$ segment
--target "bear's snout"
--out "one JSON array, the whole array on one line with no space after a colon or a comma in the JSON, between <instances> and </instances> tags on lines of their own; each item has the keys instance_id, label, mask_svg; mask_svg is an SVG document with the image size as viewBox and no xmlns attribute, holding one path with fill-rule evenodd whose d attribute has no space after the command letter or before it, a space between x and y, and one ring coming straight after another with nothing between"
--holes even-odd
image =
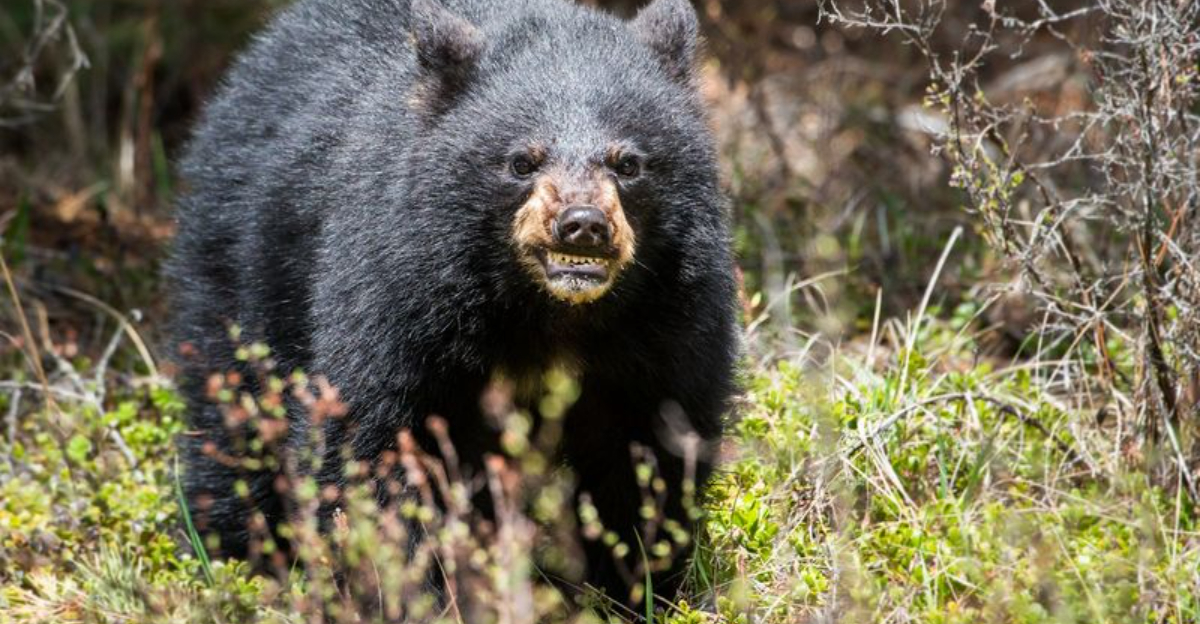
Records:
<instances>
[{"instance_id":1,"label":"bear's snout","mask_svg":"<svg viewBox=\"0 0 1200 624\"><path fill-rule=\"evenodd\" d=\"M611 245L611 229L604 213L594 206L589 205L571 206L560 213L553 223L552 229L556 242L560 245L582 251L605 250Z\"/></svg>"},{"instance_id":2,"label":"bear's snout","mask_svg":"<svg viewBox=\"0 0 1200 624\"><path fill-rule=\"evenodd\" d=\"M573 176L560 169L550 169L537 180L529 197L518 211L513 225L512 236L519 259L531 276L552 296L572 304L582 304L595 301L609 292L622 270L632 262L636 246L636 238L624 213L615 184L608 177L594 172L589 176Z\"/></svg>"}]
</instances>

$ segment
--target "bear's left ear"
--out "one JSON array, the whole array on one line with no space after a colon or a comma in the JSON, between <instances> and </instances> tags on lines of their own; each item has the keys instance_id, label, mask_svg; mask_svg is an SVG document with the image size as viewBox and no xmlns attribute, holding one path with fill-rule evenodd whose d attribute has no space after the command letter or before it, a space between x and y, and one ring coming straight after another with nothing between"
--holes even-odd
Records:
<instances>
[{"instance_id":1,"label":"bear's left ear","mask_svg":"<svg viewBox=\"0 0 1200 624\"><path fill-rule=\"evenodd\" d=\"M469 83L486 45L484 34L474 25L443 7L437 0L411 0L410 26L418 63L422 73L416 83L410 102L413 109L429 119L436 118L450 109Z\"/></svg>"},{"instance_id":2,"label":"bear's left ear","mask_svg":"<svg viewBox=\"0 0 1200 624\"><path fill-rule=\"evenodd\" d=\"M699 46L699 22L695 10L689 0L656 0L640 11L630 26L638 39L652 51L674 79L689 86L694 83L696 58Z\"/></svg>"},{"instance_id":3,"label":"bear's left ear","mask_svg":"<svg viewBox=\"0 0 1200 624\"><path fill-rule=\"evenodd\" d=\"M436 0L411 0L411 25L419 61L422 67L430 71L455 73L469 70L475 63L485 48L485 40L482 32L468 21L449 11Z\"/></svg>"}]
</instances>

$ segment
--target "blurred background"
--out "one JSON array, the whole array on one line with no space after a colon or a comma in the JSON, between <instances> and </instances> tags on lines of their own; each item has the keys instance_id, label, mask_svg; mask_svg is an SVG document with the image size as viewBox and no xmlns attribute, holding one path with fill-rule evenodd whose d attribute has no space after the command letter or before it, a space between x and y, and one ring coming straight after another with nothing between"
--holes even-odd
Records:
<instances>
[{"instance_id":1,"label":"blurred background","mask_svg":"<svg viewBox=\"0 0 1200 624\"><path fill-rule=\"evenodd\" d=\"M898 38L821 19L817 2L801 0L704 1L699 4L710 54L703 74L735 211L738 246L750 293L836 272L837 279L823 279L820 297L805 289L774 304L789 306L788 315L824 332L855 334L854 319L869 318L879 289L886 315L915 307L949 231L969 223L960 194L948 186L949 165L931 154L931 135L945 122L921 104L931 80L921 51ZM86 336L91 307L55 290L57 286L86 291L122 310L139 309L153 321L161 318L163 304L155 269L170 241L172 197L178 184L172 167L201 108L236 53L283 2L279 0L10 0L0 14L0 201L8 255L23 285L44 304L49 323L79 334L94 349L104 332ZM992 96L1014 99L1035 95L1054 107L1056 101L1080 97L1080 68L1049 33L1027 42L1024 58L995 57L979 78L997 87ZM970 296L971 286L998 272L969 228L953 270L945 273L938 303L951 308ZM953 4L933 43L953 51L984 10L982 3ZM632 13L640 2L615 0L598 3L623 15ZM1086 19L1068 24L1069 29L1086 30Z\"/></svg>"}]
</instances>

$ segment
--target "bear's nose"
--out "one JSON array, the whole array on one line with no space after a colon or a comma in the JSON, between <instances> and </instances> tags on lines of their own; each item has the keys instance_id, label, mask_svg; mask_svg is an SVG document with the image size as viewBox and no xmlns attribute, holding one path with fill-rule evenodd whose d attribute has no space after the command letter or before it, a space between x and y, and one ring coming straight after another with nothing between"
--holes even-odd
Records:
<instances>
[{"instance_id":1,"label":"bear's nose","mask_svg":"<svg viewBox=\"0 0 1200 624\"><path fill-rule=\"evenodd\" d=\"M611 232L607 218L602 211L593 206L585 205L570 207L558 215L553 224L553 233L558 243L574 247L608 247L611 241Z\"/></svg>"}]
</instances>

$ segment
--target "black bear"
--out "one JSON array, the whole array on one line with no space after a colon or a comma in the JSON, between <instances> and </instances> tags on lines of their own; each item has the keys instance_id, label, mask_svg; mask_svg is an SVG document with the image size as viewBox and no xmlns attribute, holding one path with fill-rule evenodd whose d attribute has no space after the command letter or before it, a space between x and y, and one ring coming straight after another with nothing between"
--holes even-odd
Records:
<instances>
[{"instance_id":1,"label":"black bear","mask_svg":"<svg viewBox=\"0 0 1200 624\"><path fill-rule=\"evenodd\" d=\"M371 462L395 447L400 429L419 429L428 415L441 415L468 466L495 447L495 431L482 414L480 398L496 375L535 380L551 367L563 367L576 377L581 392L562 422L561 456L607 526L633 545L641 505L630 446L649 448L667 485L666 515L688 525L682 488L685 466L670 433L686 426L704 442L695 477L703 485L732 399L738 344L735 268L715 152L694 72L699 38L697 16L687 0L655 0L630 22L563 0L301 0L281 14L240 59L204 115L181 167L190 189L180 201L177 238L169 266L182 387L188 398L191 430L181 441L189 506L201 529L220 536L221 552L231 557L248 554L250 510L258 510L272 526L288 517L271 469L249 472L227 460L238 452L208 383L212 373L241 369L229 328L269 346L281 370L302 369L338 388L346 414L321 421L326 450L313 475L323 486L343 485L345 457ZM618 596L628 591L607 546L587 545L588 580ZM302 410L293 410L284 453L310 439L311 422ZM656 594L678 582L678 564L655 581Z\"/></svg>"}]
</instances>

